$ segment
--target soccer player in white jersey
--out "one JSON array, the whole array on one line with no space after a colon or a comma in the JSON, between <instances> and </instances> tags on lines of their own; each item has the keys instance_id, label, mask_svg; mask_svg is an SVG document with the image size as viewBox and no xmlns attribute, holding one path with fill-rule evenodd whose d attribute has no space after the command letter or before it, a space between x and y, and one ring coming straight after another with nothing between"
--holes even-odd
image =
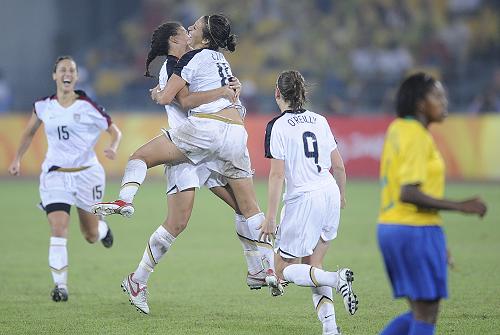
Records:
<instances>
[{"instance_id":1,"label":"soccer player in white jersey","mask_svg":"<svg viewBox=\"0 0 500 335\"><path fill-rule=\"evenodd\" d=\"M312 288L313 302L319 319L323 325L323 335L339 334L333 304L333 288L342 295L346 310L352 315L357 311L357 299L352 290L353 272L347 268L332 272L322 270L323 259L331 242L337 235L341 208L345 207L345 191L346 177L343 162L333 135L327 121L324 117L303 108L306 96L304 79L298 71L285 71L279 75L275 91L275 99L282 113L268 123L265 135L265 156L271 159L268 190L268 209L261 233L264 239L276 239L274 244L276 255L275 259L276 275L295 284ZM283 201L282 219L276 232L276 218L284 180L286 185ZM269 286L276 285L274 277L267 277Z\"/></svg>"},{"instance_id":2,"label":"soccer player in white jersey","mask_svg":"<svg viewBox=\"0 0 500 335\"><path fill-rule=\"evenodd\" d=\"M264 219L257 202L254 190L249 155L246 146L247 134L243 124L244 109L239 103L223 97L208 103L192 105L189 118L182 125L168 130L165 135L156 137L141 148L142 154L130 159L126 168L118 201L96 204L95 211L104 214L118 214L129 216L133 214L132 201L139 187L144 180L148 168L161 164L171 165L188 161L193 164L206 163L209 169L226 177L229 185L236 199L237 205L247 222L246 233L249 241L259 241L259 229ZM153 89L151 93L153 100L164 105L172 104L176 97L184 105L179 95L188 83L190 92L207 93L227 85L232 75L231 69L220 49L235 50L235 36L230 33L231 28L228 19L221 15L202 16L189 29L193 50L183 55L174 68L174 72L162 90ZM267 273L273 274L273 251L269 248L261 248Z\"/></svg>"},{"instance_id":3,"label":"soccer player in white jersey","mask_svg":"<svg viewBox=\"0 0 500 335\"><path fill-rule=\"evenodd\" d=\"M57 87L57 94L35 101L32 115L22 136L20 145L16 155L8 170L13 175L19 175L21 159L29 147L36 132L43 122L48 144L48 149L42 168L40 179L40 190L41 203L47 215L51 230L49 253L49 262L55 287L51 294L53 301L68 301L68 285L67 281L68 265L67 239L71 205L75 205L78 211L81 233L90 244L100 240L107 249L113 245L113 235L105 222L90 212L91 206L105 194L105 173L94 152L94 147L101 133L105 131L111 135L111 142L104 152L106 157L114 160L121 137L121 132L102 108L93 101L82 91L74 89L78 78L77 64L69 55L57 58L52 75Z\"/></svg>"},{"instance_id":4,"label":"soccer player in white jersey","mask_svg":"<svg viewBox=\"0 0 500 335\"><path fill-rule=\"evenodd\" d=\"M150 275L160 260L170 248L172 243L187 226L192 211L196 189L204 185L231 206L237 213L238 209L231 192L224 187L227 183L221 175L211 171L202 163L195 165L191 163L181 163L176 165L166 167L168 216L164 222L150 237L142 258L135 271L127 276L122 283L122 287L129 296L130 300L139 311L148 314L149 310L147 299L147 285ZM146 76L151 77L149 73L149 65L158 55L167 57L160 71L159 80L159 87L164 88L178 60L189 48L190 38L186 29L176 22L166 22L158 27L153 33L151 41L151 46L146 63ZM265 285L265 276L256 243L240 237L248 265L247 285L251 288L260 288ZM224 86L215 90L204 92L188 94L187 86L179 96L179 100L185 104L187 99L190 104L199 102L198 104L209 102L221 96L227 96L232 99L235 94L233 87L240 89L238 80L231 86ZM181 125L187 121L187 115L179 102L165 106L169 127L174 128ZM245 219L239 214L235 214L235 221L238 235L245 234L241 231L246 227ZM148 158L149 152L141 147L130 158L139 160Z\"/></svg>"}]
</instances>

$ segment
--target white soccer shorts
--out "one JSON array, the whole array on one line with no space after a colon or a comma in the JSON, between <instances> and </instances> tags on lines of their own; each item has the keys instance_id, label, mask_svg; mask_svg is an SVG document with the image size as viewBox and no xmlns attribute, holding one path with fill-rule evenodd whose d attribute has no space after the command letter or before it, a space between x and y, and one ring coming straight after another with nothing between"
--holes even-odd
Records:
<instances>
[{"instance_id":1,"label":"white soccer shorts","mask_svg":"<svg viewBox=\"0 0 500 335\"><path fill-rule=\"evenodd\" d=\"M226 179L221 175L212 171L203 163L198 165L194 165L190 163L183 163L165 167L165 175L167 179L167 185L166 194L169 195L192 188L199 188L206 185L209 188L220 186L225 186L227 183Z\"/></svg>"},{"instance_id":2,"label":"white soccer shorts","mask_svg":"<svg viewBox=\"0 0 500 335\"><path fill-rule=\"evenodd\" d=\"M40 176L40 184L39 189L41 201L44 207L52 203L64 203L72 205L91 213L91 206L97 202L102 201L105 190L105 171L101 164L96 164L87 169L76 172L61 172L57 171L47 172L42 172Z\"/></svg>"},{"instance_id":3,"label":"white soccer shorts","mask_svg":"<svg viewBox=\"0 0 500 335\"><path fill-rule=\"evenodd\" d=\"M275 252L280 254L283 258L295 258L311 256L320 238L325 241L329 241L336 238L340 219L340 193L337 184L334 182L318 190L308 192L301 195L286 202L282 209L281 218L276 237L275 246Z\"/></svg>"},{"instance_id":4,"label":"white soccer shorts","mask_svg":"<svg viewBox=\"0 0 500 335\"><path fill-rule=\"evenodd\" d=\"M167 135L177 147L194 164L210 162L209 169L219 173L225 177L234 179L247 178L252 176L250 159L247 147L247 140L248 136L244 126L211 119L201 118L194 116L190 116L185 123L178 127L169 129Z\"/></svg>"}]
</instances>

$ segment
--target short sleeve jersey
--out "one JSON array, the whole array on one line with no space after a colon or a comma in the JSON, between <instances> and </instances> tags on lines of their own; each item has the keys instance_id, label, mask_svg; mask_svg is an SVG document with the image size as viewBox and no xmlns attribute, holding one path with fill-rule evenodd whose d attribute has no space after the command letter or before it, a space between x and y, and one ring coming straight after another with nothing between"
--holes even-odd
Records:
<instances>
[{"instance_id":1,"label":"short sleeve jersey","mask_svg":"<svg viewBox=\"0 0 500 335\"><path fill-rule=\"evenodd\" d=\"M441 155L436 146L431 134L425 129L421 123L414 119L406 119L398 118L392 122L387 131L381 160L380 179L382 187L381 194L381 202L379 219L380 223L412 225L417 226L441 224L441 218L436 210L428 210L420 208L412 204L400 202L401 187L405 185L418 185L422 192L434 198L442 198L444 194L445 166Z\"/></svg>"},{"instance_id":2,"label":"short sleeve jersey","mask_svg":"<svg viewBox=\"0 0 500 335\"><path fill-rule=\"evenodd\" d=\"M73 168L85 166L90 166L98 162L94 151L94 147L102 131L106 130L111 124L111 118L105 113L104 108L98 105L93 101L82 91L75 91L78 95L77 100L70 106L65 108L60 105L55 94L37 101L34 104L34 112L40 120L44 123L46 136L48 144L48 148L45 159L42 165L42 170L47 171L54 166L66 168Z\"/></svg>"},{"instance_id":3,"label":"short sleeve jersey","mask_svg":"<svg viewBox=\"0 0 500 335\"><path fill-rule=\"evenodd\" d=\"M266 129L265 138L265 154L266 158L285 160L285 178L286 188L284 196L284 201L290 200L306 192L317 190L335 180L330 172L331 164L331 154L338 146L326 119L322 116L307 110L300 110L293 112L284 112L269 122Z\"/></svg>"},{"instance_id":4,"label":"short sleeve jersey","mask_svg":"<svg viewBox=\"0 0 500 335\"><path fill-rule=\"evenodd\" d=\"M189 90L192 92L206 91L218 88L228 84L229 80L233 75L229 64L222 53L205 48L190 51L183 55L174 68L174 72L189 84ZM233 105L229 99L221 98L214 101L191 109L190 114L203 113L215 113L225 108Z\"/></svg>"},{"instance_id":5,"label":"short sleeve jersey","mask_svg":"<svg viewBox=\"0 0 500 335\"><path fill-rule=\"evenodd\" d=\"M179 126L184 123L187 119L187 115L175 99L171 104L165 105L165 109L167 113L168 119L168 124L170 128L174 128ZM170 76L174 73L174 68L178 61L177 57L170 55L168 55L160 71L159 76L159 86L162 90L166 85Z\"/></svg>"}]
</instances>

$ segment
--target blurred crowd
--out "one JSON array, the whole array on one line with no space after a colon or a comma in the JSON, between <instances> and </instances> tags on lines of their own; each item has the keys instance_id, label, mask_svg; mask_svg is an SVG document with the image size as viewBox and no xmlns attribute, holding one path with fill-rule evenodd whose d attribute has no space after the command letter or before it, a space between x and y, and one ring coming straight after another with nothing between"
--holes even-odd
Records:
<instances>
[{"instance_id":1,"label":"blurred crowd","mask_svg":"<svg viewBox=\"0 0 500 335\"><path fill-rule=\"evenodd\" d=\"M310 84L310 106L325 113L349 114L359 112L392 113L395 90L402 78L412 71L427 70L442 80L448 89L452 111L476 113L500 112L500 0L350 0L342 1L320 0L301 1L287 0L261 0L245 1L223 0L190 1L164 0L145 0L139 11L121 20L113 38L106 37L106 43L96 43L80 50L86 51L78 56L84 73L83 84L101 101L112 108L127 110L143 109L160 110L153 103L145 102L148 88L155 86L154 81L142 77L150 36L155 27L165 20L178 20L187 27L201 15L212 13L225 13L231 20L239 40L236 52L227 56L235 73L243 83L243 99L250 113L275 113L273 94L276 77L280 71L291 68L300 70ZM161 59L152 64L155 72L160 67Z\"/></svg>"}]
</instances>

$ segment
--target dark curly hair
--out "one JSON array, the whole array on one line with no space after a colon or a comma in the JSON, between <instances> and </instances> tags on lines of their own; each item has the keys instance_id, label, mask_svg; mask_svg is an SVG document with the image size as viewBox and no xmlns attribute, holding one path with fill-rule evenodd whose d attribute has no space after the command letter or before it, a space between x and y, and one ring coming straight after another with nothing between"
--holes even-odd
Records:
<instances>
[{"instance_id":1,"label":"dark curly hair","mask_svg":"<svg viewBox=\"0 0 500 335\"><path fill-rule=\"evenodd\" d=\"M149 77L155 77L150 74L149 69L150 64L156 57L161 56L167 56L169 52L169 38L172 36L176 36L178 32L178 29L183 26L178 22L166 22L157 27L154 31L151 38L150 50L149 50L146 62L146 71L144 76Z\"/></svg>"},{"instance_id":2,"label":"dark curly hair","mask_svg":"<svg viewBox=\"0 0 500 335\"><path fill-rule=\"evenodd\" d=\"M231 52L235 51L236 47L236 35L231 34L231 25L229 20L224 16L220 14L215 14L213 15L205 16L203 17L205 24L203 28L203 38L209 40L208 48L212 50L216 51L220 48L226 49Z\"/></svg>"},{"instance_id":3,"label":"dark curly hair","mask_svg":"<svg viewBox=\"0 0 500 335\"><path fill-rule=\"evenodd\" d=\"M398 90L396 97L396 111L398 117L402 118L410 116L415 117L418 110L418 103L426 98L427 94L433 89L437 81L431 76L423 72L419 72L408 77L403 81Z\"/></svg>"}]
</instances>

